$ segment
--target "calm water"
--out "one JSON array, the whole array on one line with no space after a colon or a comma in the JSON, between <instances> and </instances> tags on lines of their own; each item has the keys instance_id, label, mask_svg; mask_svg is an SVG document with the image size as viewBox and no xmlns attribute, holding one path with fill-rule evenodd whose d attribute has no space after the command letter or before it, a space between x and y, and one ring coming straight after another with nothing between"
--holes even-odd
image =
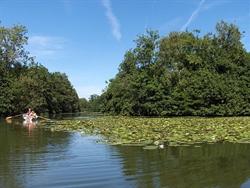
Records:
<instances>
[{"instance_id":1,"label":"calm water","mask_svg":"<svg viewBox=\"0 0 250 188\"><path fill-rule=\"evenodd\" d=\"M204 144L199 147L169 147L159 150L144 150L140 147L109 146L98 142L98 137L89 136L78 133L56 132L49 132L35 125L23 125L22 120L16 118L9 122L4 119L0 119L0 188L41 188L48 187L52 188L97 187L130 187L147 188L156 187L181 188L189 187L208 188L212 187L221 188L228 187L235 188L239 187L246 188L250 187L250 144L233 144L229 143L219 144Z\"/></svg>"}]
</instances>

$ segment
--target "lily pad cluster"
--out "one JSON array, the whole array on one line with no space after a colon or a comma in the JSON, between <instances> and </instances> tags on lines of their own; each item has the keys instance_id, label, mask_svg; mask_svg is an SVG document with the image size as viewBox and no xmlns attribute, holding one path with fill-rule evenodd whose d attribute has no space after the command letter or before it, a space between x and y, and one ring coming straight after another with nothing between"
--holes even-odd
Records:
<instances>
[{"instance_id":1,"label":"lily pad cluster","mask_svg":"<svg viewBox=\"0 0 250 188\"><path fill-rule=\"evenodd\" d=\"M212 143L228 141L228 142L245 143L250 143L250 117L225 117L221 118L191 117L157 118L129 117L123 117L105 116L99 118L91 119L49 121L39 124L50 131L79 131L83 134L92 135L101 135L105 136L105 142L111 144L118 144L140 146L146 146L146 149L162 148L166 145L171 146L185 146L197 143Z\"/></svg>"}]
</instances>

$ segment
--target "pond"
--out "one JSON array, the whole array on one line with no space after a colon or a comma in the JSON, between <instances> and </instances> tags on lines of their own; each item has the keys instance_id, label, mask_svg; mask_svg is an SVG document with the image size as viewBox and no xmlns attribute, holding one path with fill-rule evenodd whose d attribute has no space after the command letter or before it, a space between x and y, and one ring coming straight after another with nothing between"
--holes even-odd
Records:
<instances>
[{"instance_id":1,"label":"pond","mask_svg":"<svg viewBox=\"0 0 250 188\"><path fill-rule=\"evenodd\" d=\"M209 144L198 144L191 146L172 147L168 146L163 149L151 150L146 150L141 147L116 145L111 146L104 143L100 142L101 136L95 136L85 135L79 132L74 133L66 132L51 132L34 124L24 124L21 119L15 118L7 121L3 117L0 121L0 187L3 188L42 188L44 187L57 188L92 187L136 187L140 188L167 187L222 187L240 187L245 188L250 187L250 144L223 143ZM78 117L73 118L85 118L84 116Z\"/></svg>"}]
</instances>

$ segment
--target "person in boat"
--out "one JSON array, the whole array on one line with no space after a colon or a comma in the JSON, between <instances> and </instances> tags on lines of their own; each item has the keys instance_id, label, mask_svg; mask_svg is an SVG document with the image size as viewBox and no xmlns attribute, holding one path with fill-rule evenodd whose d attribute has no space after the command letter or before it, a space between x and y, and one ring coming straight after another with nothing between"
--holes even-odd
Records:
<instances>
[{"instance_id":1,"label":"person in boat","mask_svg":"<svg viewBox=\"0 0 250 188\"><path fill-rule=\"evenodd\" d=\"M28 115L33 111L29 108L26 114Z\"/></svg>"},{"instance_id":2,"label":"person in boat","mask_svg":"<svg viewBox=\"0 0 250 188\"><path fill-rule=\"evenodd\" d=\"M33 111L33 117L36 118L37 118L37 114Z\"/></svg>"},{"instance_id":3,"label":"person in boat","mask_svg":"<svg viewBox=\"0 0 250 188\"><path fill-rule=\"evenodd\" d=\"M29 115L30 118L37 118L37 113L36 115L35 111L31 111Z\"/></svg>"}]
</instances>

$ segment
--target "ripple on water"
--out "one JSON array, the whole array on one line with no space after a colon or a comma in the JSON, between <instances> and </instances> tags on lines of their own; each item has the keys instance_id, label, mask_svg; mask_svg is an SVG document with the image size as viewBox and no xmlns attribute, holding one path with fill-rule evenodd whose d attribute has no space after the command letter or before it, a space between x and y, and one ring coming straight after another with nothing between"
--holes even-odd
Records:
<instances>
[{"instance_id":1,"label":"ripple on water","mask_svg":"<svg viewBox=\"0 0 250 188\"><path fill-rule=\"evenodd\" d=\"M125 187L129 186L125 179L123 173L119 170L122 168L122 164L117 160L111 158L113 152L108 145L100 144L93 141L97 137L82 137L77 133L72 135L69 146L67 150L63 149L56 149L50 148L48 153L43 155L46 155L38 161L45 165L48 169L39 167L37 169L33 169L33 175L26 177L29 186L34 187L76 187L114 187L118 186L121 187Z\"/></svg>"}]
</instances>

